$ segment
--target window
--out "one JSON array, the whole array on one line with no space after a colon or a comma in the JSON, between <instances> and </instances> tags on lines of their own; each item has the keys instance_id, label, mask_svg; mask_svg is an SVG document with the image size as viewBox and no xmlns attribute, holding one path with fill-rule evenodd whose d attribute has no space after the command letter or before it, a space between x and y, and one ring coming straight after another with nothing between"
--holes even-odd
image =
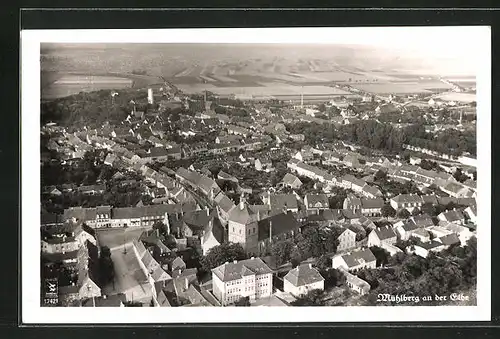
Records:
<instances>
[{"instance_id":1,"label":"window","mask_svg":"<svg viewBox=\"0 0 500 339\"><path fill-rule=\"evenodd\" d=\"M239 231L239 234L241 234L241 228Z\"/></svg>"},{"instance_id":2,"label":"window","mask_svg":"<svg viewBox=\"0 0 500 339\"><path fill-rule=\"evenodd\" d=\"M253 232L255 235L256 231L256 228L253 228Z\"/></svg>"}]
</instances>

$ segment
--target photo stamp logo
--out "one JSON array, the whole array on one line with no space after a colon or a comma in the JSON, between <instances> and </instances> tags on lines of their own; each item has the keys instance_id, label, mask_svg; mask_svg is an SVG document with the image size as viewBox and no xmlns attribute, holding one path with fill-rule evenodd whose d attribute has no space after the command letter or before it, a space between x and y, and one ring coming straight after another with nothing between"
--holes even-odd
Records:
<instances>
[{"instance_id":1,"label":"photo stamp logo","mask_svg":"<svg viewBox=\"0 0 500 339\"><path fill-rule=\"evenodd\" d=\"M45 279L44 280L44 297L43 304L46 306L54 306L58 304L58 279L56 278L47 278Z\"/></svg>"}]
</instances>

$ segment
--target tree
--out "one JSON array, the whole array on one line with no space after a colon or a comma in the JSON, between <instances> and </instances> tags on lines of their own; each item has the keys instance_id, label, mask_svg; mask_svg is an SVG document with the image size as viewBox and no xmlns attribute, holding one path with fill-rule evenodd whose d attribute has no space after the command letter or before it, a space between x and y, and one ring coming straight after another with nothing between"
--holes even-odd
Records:
<instances>
[{"instance_id":1,"label":"tree","mask_svg":"<svg viewBox=\"0 0 500 339\"><path fill-rule=\"evenodd\" d=\"M435 206L431 203L424 203L421 208L422 213L427 214L432 217L437 215L436 212L437 211Z\"/></svg>"},{"instance_id":2,"label":"tree","mask_svg":"<svg viewBox=\"0 0 500 339\"><path fill-rule=\"evenodd\" d=\"M101 286L102 287L109 283L113 281L114 277L114 266L113 262L111 258L111 252L108 246L102 246L99 259L99 268L100 276L99 274Z\"/></svg>"},{"instance_id":3,"label":"tree","mask_svg":"<svg viewBox=\"0 0 500 339\"><path fill-rule=\"evenodd\" d=\"M382 207L381 212L382 216L385 217L394 217L396 214L396 212L394 208L389 204L386 204Z\"/></svg>"},{"instance_id":4,"label":"tree","mask_svg":"<svg viewBox=\"0 0 500 339\"><path fill-rule=\"evenodd\" d=\"M397 213L398 218L405 219L409 218L411 216L410 212L406 209L402 208L404 209L399 210Z\"/></svg>"},{"instance_id":5,"label":"tree","mask_svg":"<svg viewBox=\"0 0 500 339\"><path fill-rule=\"evenodd\" d=\"M458 168L453 174L453 177L459 182L463 182L467 180L468 178L468 176L464 174L463 174L462 170Z\"/></svg>"},{"instance_id":6,"label":"tree","mask_svg":"<svg viewBox=\"0 0 500 339\"><path fill-rule=\"evenodd\" d=\"M320 270L320 274L322 275L325 280L325 288L328 288L340 286L344 284L346 280L345 276L340 270L336 269L330 267L329 269L325 270Z\"/></svg>"},{"instance_id":7,"label":"tree","mask_svg":"<svg viewBox=\"0 0 500 339\"><path fill-rule=\"evenodd\" d=\"M295 245L292 241L288 240L284 240L273 244L271 248L271 255L275 257L277 265L280 266L290 261L293 249Z\"/></svg>"},{"instance_id":8,"label":"tree","mask_svg":"<svg viewBox=\"0 0 500 339\"><path fill-rule=\"evenodd\" d=\"M322 271L326 271L332 268L332 260L330 256L324 255L317 260L316 265L316 266L320 272Z\"/></svg>"},{"instance_id":9,"label":"tree","mask_svg":"<svg viewBox=\"0 0 500 339\"><path fill-rule=\"evenodd\" d=\"M243 307L251 306L250 301L248 296L241 298L235 302L234 301L234 306L245 306Z\"/></svg>"},{"instance_id":10,"label":"tree","mask_svg":"<svg viewBox=\"0 0 500 339\"><path fill-rule=\"evenodd\" d=\"M387 264L388 262L388 258L390 257L390 253L384 249L377 246L373 246L371 247L370 248L371 252L373 253L376 259L376 265L379 266L383 266Z\"/></svg>"},{"instance_id":11,"label":"tree","mask_svg":"<svg viewBox=\"0 0 500 339\"><path fill-rule=\"evenodd\" d=\"M324 292L320 290L312 290L306 294L301 296L291 303L294 306L323 306L324 304Z\"/></svg>"},{"instance_id":12,"label":"tree","mask_svg":"<svg viewBox=\"0 0 500 339\"><path fill-rule=\"evenodd\" d=\"M228 242L214 247L210 249L206 256L201 259L201 263L202 267L205 271L210 272L210 270L227 262L231 262L235 260L243 260L248 258L247 254L241 245L233 243Z\"/></svg>"},{"instance_id":13,"label":"tree","mask_svg":"<svg viewBox=\"0 0 500 339\"><path fill-rule=\"evenodd\" d=\"M387 176L387 173L385 171L379 170L375 173L374 178L377 181L381 181L386 180Z\"/></svg>"}]
</instances>

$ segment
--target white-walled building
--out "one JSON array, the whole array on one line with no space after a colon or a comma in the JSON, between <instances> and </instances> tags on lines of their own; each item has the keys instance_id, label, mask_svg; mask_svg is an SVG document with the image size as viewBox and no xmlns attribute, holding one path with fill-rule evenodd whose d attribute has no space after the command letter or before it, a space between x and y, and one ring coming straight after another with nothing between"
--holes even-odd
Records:
<instances>
[{"instance_id":1,"label":"white-walled building","mask_svg":"<svg viewBox=\"0 0 500 339\"><path fill-rule=\"evenodd\" d=\"M306 294L310 291L315 290L324 290L324 279L318 271L317 269L313 268L311 264L303 264L305 265L300 265L287 273L284 278L284 291L289 293L295 296Z\"/></svg>"},{"instance_id":2,"label":"white-walled building","mask_svg":"<svg viewBox=\"0 0 500 339\"><path fill-rule=\"evenodd\" d=\"M213 290L214 296L220 301L223 306L233 303L244 297L248 297L252 301L263 298L270 297L273 292L272 275L273 271L259 258L253 258L241 261L235 261L231 263L226 263L212 270Z\"/></svg>"},{"instance_id":3,"label":"white-walled building","mask_svg":"<svg viewBox=\"0 0 500 339\"><path fill-rule=\"evenodd\" d=\"M376 259L372 252L368 249L363 249L344 254L335 255L332 259L332 268L341 269L348 271L353 271L365 268L376 268Z\"/></svg>"}]
</instances>

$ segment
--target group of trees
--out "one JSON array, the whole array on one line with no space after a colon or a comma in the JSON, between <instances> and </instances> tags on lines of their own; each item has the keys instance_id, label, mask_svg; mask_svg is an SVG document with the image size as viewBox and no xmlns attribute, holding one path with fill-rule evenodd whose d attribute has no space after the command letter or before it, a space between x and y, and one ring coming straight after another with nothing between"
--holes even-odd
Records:
<instances>
[{"instance_id":1,"label":"group of trees","mask_svg":"<svg viewBox=\"0 0 500 339\"><path fill-rule=\"evenodd\" d=\"M115 275L113 260L112 262L111 252L108 246L103 246L100 253L99 260L99 275L101 286L104 286L110 283L114 280L114 273Z\"/></svg>"},{"instance_id":2,"label":"group of trees","mask_svg":"<svg viewBox=\"0 0 500 339\"><path fill-rule=\"evenodd\" d=\"M59 163L44 163L42 167L41 176L42 186L59 186L63 184L69 184L74 185L75 189L69 192L63 192L58 196L52 195L48 196L42 195L42 205L49 212L60 213L65 209L73 206L92 207L100 205L108 205L116 207L124 207L135 206L138 202L142 200L144 204L149 204L152 199L149 195L145 194L144 188L142 184L142 177L136 174L128 173L124 173L122 178L112 178L117 171L112 167L104 164L104 159L107 153L101 150L87 152L82 159L76 163L63 165ZM88 195L77 191L75 188L81 185L94 185L100 183L106 184L106 191L102 194ZM131 180L125 185L123 185L124 180Z\"/></svg>"},{"instance_id":3,"label":"group of trees","mask_svg":"<svg viewBox=\"0 0 500 339\"><path fill-rule=\"evenodd\" d=\"M226 242L212 248L201 260L201 267L204 271L209 272L214 268L219 266L227 262L232 262L235 260L241 260L248 259L248 255L246 253L244 249L240 244Z\"/></svg>"},{"instance_id":4,"label":"group of trees","mask_svg":"<svg viewBox=\"0 0 500 339\"><path fill-rule=\"evenodd\" d=\"M81 92L77 94L51 101L41 102L41 118L42 124L49 122L56 122L61 125L68 126L78 126L101 125L108 120L111 123L119 124L126 119L133 107L130 103L131 100L137 101L146 99L147 95L146 91L139 92L131 89L118 90L119 94L111 98L111 90L102 90L91 92Z\"/></svg>"},{"instance_id":5,"label":"group of trees","mask_svg":"<svg viewBox=\"0 0 500 339\"><path fill-rule=\"evenodd\" d=\"M272 244L270 252L276 259L278 265L280 265L291 262L294 267L310 257L319 258L326 254L332 254L336 252L338 244L338 230L334 228L329 228L319 227L316 225L309 225L301 229L303 230L293 238L279 241Z\"/></svg>"},{"instance_id":6,"label":"group of trees","mask_svg":"<svg viewBox=\"0 0 500 339\"><path fill-rule=\"evenodd\" d=\"M391 152L402 152L404 143L426 148L446 154L453 154L457 155L466 152L476 155L476 138L474 132L462 132L455 130L451 130L440 133L436 136L425 131L425 127L422 120L400 129L392 126L391 123L383 123L373 120L361 120L354 123L334 128L332 124L328 129L323 125L312 123L306 123L290 124L286 126L288 131L294 134L301 133L305 135L307 143L314 146L319 143L326 142L332 142L336 139L346 140L371 149L382 149Z\"/></svg>"},{"instance_id":7,"label":"group of trees","mask_svg":"<svg viewBox=\"0 0 500 339\"><path fill-rule=\"evenodd\" d=\"M475 288L477 273L477 239L473 236L465 247L453 246L437 254L431 252L425 260L419 256L400 253L388 259L388 269L366 269L358 272L358 276L369 283L372 288L368 297L368 304L381 304L377 301L377 295L387 293L393 295L410 294L421 297L425 296L444 295L461 291L468 291ZM422 302L418 304L436 304L436 301ZM383 304L395 305L391 300Z\"/></svg>"}]
</instances>

